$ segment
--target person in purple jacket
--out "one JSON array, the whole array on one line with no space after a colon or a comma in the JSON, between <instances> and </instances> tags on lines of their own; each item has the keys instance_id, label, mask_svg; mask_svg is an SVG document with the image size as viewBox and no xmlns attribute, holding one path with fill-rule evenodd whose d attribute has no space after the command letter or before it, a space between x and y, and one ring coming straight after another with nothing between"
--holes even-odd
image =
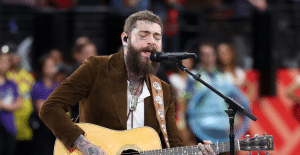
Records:
<instances>
[{"instance_id":1,"label":"person in purple jacket","mask_svg":"<svg viewBox=\"0 0 300 155\"><path fill-rule=\"evenodd\" d=\"M41 155L39 154L48 155L52 155L54 146L55 138L52 133L40 119L38 116L38 114L41 108L45 101L52 92L59 84L54 82L54 77L56 74L56 69L55 60L51 57L47 55L44 55L39 58L36 70L35 71L36 75L37 75L36 79L37 79L32 89L31 96L34 109L33 115L35 115L36 119L38 119L35 124L31 125L34 131L33 135L32 148L32 154L35 155Z\"/></svg>"},{"instance_id":2,"label":"person in purple jacket","mask_svg":"<svg viewBox=\"0 0 300 155\"><path fill-rule=\"evenodd\" d=\"M16 140L15 136L17 132L15 125L14 114L13 116L13 111L20 109L21 109L22 105L21 104L17 86L14 82L7 79L6 74L9 70L11 66L10 63L10 59L9 55L1 52L0 55L0 154L3 155L14 155L15 147L16 149Z\"/></svg>"}]
</instances>

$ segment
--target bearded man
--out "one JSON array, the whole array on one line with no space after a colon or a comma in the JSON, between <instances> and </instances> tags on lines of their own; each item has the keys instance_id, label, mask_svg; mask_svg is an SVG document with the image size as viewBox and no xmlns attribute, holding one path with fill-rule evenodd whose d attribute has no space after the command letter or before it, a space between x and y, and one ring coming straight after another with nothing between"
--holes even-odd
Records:
<instances>
[{"instance_id":1,"label":"bearded man","mask_svg":"<svg viewBox=\"0 0 300 155\"><path fill-rule=\"evenodd\" d=\"M124 31L121 35L121 39L123 44L123 50L115 54L108 56L96 56L86 59L84 63L53 92L46 101L40 112L40 116L53 132L58 139L62 142L67 149L75 147L85 155L96 154L107 154L104 150L92 143L83 135L85 131L71 121L65 113L69 111L79 101L79 113L80 122L85 123L90 123L114 130L126 130L146 126L153 128L160 136L161 142L163 147L169 146L174 147L183 146L178 131L175 120L175 108L172 87L163 81L160 80L163 93L163 102L165 110L163 118L166 123L166 133L168 133L168 138L165 143L157 116L154 103L152 96L150 77L158 71L159 63L150 61L151 52L160 52L162 49L162 23L159 17L148 11L140 11L128 17L125 22ZM215 154L210 147L199 144L202 149L198 154Z\"/></svg>"}]
</instances>

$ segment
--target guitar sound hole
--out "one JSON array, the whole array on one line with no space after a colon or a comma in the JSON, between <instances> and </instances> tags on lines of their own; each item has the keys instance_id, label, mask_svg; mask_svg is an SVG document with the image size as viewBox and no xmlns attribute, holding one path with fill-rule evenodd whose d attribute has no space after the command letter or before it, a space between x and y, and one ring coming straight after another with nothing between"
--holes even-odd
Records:
<instances>
[{"instance_id":1,"label":"guitar sound hole","mask_svg":"<svg viewBox=\"0 0 300 155\"><path fill-rule=\"evenodd\" d=\"M139 155L140 153L138 151L130 149L124 151L120 154L123 155Z\"/></svg>"}]
</instances>

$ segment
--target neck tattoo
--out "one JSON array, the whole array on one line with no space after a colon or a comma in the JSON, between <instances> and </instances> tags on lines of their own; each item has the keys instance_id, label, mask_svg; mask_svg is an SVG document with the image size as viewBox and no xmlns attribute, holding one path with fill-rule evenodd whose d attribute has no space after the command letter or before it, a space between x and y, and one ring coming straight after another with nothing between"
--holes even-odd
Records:
<instances>
[{"instance_id":1,"label":"neck tattoo","mask_svg":"<svg viewBox=\"0 0 300 155\"><path fill-rule=\"evenodd\" d=\"M131 94L130 105L130 110L134 110L133 111L136 109L138 98L138 96L140 96L142 92L142 87L144 86L141 86L143 81L144 81L144 78L141 78L139 82L140 83L134 83L130 81L129 88Z\"/></svg>"}]
</instances>

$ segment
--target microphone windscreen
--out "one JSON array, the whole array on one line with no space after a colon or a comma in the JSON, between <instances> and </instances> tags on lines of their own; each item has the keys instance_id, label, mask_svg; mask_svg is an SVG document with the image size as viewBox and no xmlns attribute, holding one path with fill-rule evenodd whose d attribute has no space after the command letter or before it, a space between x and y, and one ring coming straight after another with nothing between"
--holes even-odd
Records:
<instances>
[{"instance_id":1,"label":"microphone windscreen","mask_svg":"<svg viewBox=\"0 0 300 155\"><path fill-rule=\"evenodd\" d=\"M158 61L159 56L163 53L161 52L152 52L150 56L150 60L154 62L158 62L159 60Z\"/></svg>"}]
</instances>

